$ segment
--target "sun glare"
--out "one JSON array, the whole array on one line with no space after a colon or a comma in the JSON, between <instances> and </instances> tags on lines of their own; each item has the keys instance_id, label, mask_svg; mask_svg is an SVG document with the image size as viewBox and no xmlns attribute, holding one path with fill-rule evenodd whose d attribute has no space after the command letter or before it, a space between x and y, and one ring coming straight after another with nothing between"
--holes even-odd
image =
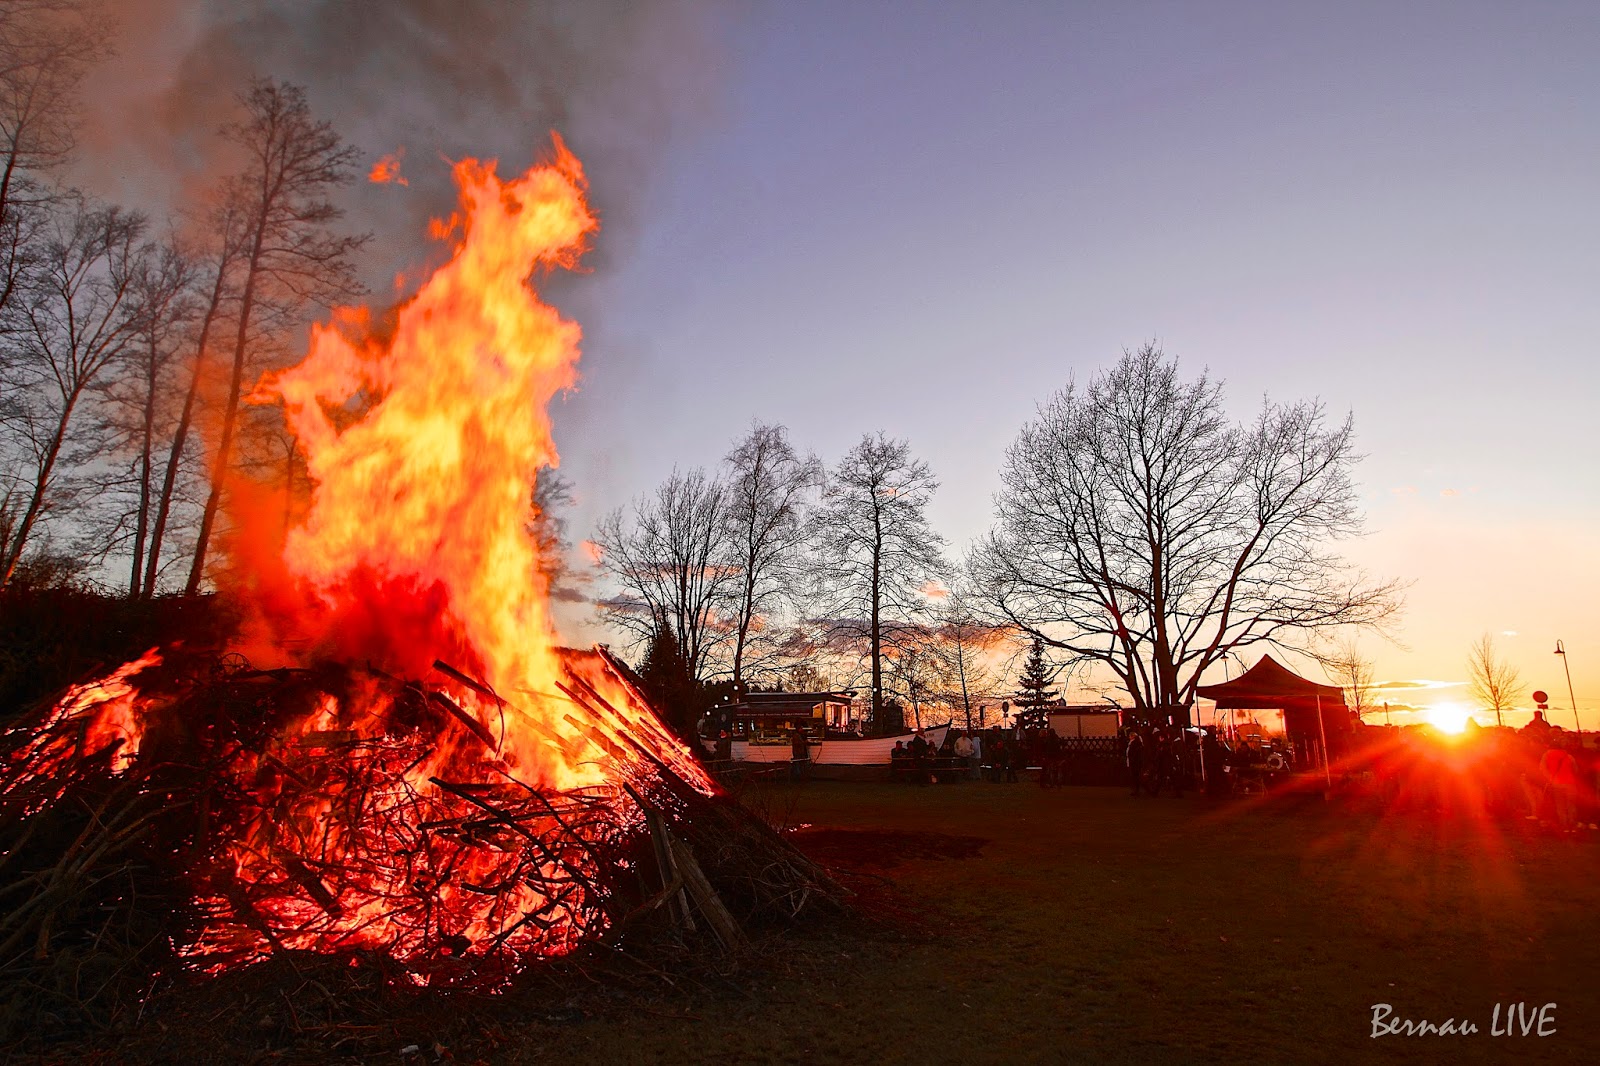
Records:
<instances>
[{"instance_id":1,"label":"sun glare","mask_svg":"<svg viewBox=\"0 0 1600 1066\"><path fill-rule=\"evenodd\" d=\"M1463 733L1470 718L1468 710L1457 704L1449 703L1441 703L1430 706L1426 712L1426 721L1441 732L1453 735Z\"/></svg>"}]
</instances>

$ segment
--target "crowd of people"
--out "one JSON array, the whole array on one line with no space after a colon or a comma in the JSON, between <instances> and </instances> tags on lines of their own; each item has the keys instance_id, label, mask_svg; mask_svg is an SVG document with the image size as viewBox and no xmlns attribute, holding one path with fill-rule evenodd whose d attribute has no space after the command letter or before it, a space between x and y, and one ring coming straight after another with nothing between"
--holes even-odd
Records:
<instances>
[{"instance_id":1,"label":"crowd of people","mask_svg":"<svg viewBox=\"0 0 1600 1066\"><path fill-rule=\"evenodd\" d=\"M1584 745L1578 736L1552 725L1537 711L1532 722L1519 730L1480 727L1470 722L1461 735L1444 735L1425 727L1360 726L1325 771L1318 769L1315 777L1347 792L1369 795L1385 810L1528 819L1564 833L1600 828L1600 750ZM1293 761L1287 744L1254 738L1231 744L1213 729L1137 728L1123 731L1123 762L1132 794L1158 796L1166 792L1180 796L1191 786L1214 796L1267 790L1287 778Z\"/></svg>"},{"instance_id":2,"label":"crowd of people","mask_svg":"<svg viewBox=\"0 0 1600 1066\"><path fill-rule=\"evenodd\" d=\"M1159 796L1168 791L1180 798L1186 789L1197 789L1211 796L1266 791L1290 770L1290 755L1286 745L1257 737L1245 737L1232 742L1220 735L1215 727L1192 729L1146 726L1127 729L1121 733L1123 760L1132 795Z\"/></svg>"},{"instance_id":3,"label":"crowd of people","mask_svg":"<svg viewBox=\"0 0 1600 1066\"><path fill-rule=\"evenodd\" d=\"M1353 755L1351 768L1370 777L1380 800L1391 809L1511 819L1519 817L1567 834L1600 827L1600 751L1582 744L1578 735L1552 725L1537 711L1532 721L1521 729L1481 728L1470 722L1463 734L1446 740L1421 729L1396 730L1392 736Z\"/></svg>"},{"instance_id":4,"label":"crowd of people","mask_svg":"<svg viewBox=\"0 0 1600 1066\"><path fill-rule=\"evenodd\" d=\"M890 779L894 781L922 784L981 779L999 783L1014 783L1020 780L1020 772L1030 765L1027 753L1015 731L998 728L964 731L952 728L947 730L939 745L930 741L923 730L917 730L909 741L897 741L890 754Z\"/></svg>"},{"instance_id":5,"label":"crowd of people","mask_svg":"<svg viewBox=\"0 0 1600 1066\"><path fill-rule=\"evenodd\" d=\"M1337 788L1370 794L1387 810L1471 813L1504 819L1519 816L1559 831L1600 830L1600 752L1538 715L1522 730L1469 726L1463 735L1448 738L1426 728L1361 727L1328 768L1325 777ZM1268 791L1290 776L1293 750L1281 739L1224 737L1216 730L1136 725L1110 737L1069 740L1046 728L947 729L937 744L922 729L895 744L889 758L890 781L922 785L978 780L1004 784L1021 781L1024 771L1037 769L1039 786L1125 783L1133 796L1177 796L1196 790L1209 796ZM810 763L809 740L801 730L792 734L791 775L800 778ZM729 766L731 741L724 731L709 752L719 765Z\"/></svg>"}]
</instances>

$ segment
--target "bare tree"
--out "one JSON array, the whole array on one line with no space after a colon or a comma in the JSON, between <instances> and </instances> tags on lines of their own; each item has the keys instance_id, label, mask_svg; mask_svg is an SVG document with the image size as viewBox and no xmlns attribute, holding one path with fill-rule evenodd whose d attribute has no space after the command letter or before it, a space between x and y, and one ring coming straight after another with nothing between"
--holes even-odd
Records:
<instances>
[{"instance_id":1,"label":"bare tree","mask_svg":"<svg viewBox=\"0 0 1600 1066\"><path fill-rule=\"evenodd\" d=\"M601 554L601 565L620 588L620 593L600 603L610 622L642 644L670 631L689 679L702 680L713 653L730 635L729 617L738 584L739 570L730 562L727 541L727 489L698 468L686 474L676 471L651 494L636 499L627 518L620 508L606 516L598 526L595 543Z\"/></svg>"},{"instance_id":2,"label":"bare tree","mask_svg":"<svg viewBox=\"0 0 1600 1066\"><path fill-rule=\"evenodd\" d=\"M74 149L78 91L88 66L106 54L109 35L96 5L78 0L6 0L0 4L0 313L5 309L23 281L41 210L56 200L60 191L41 179L65 161Z\"/></svg>"},{"instance_id":3,"label":"bare tree","mask_svg":"<svg viewBox=\"0 0 1600 1066\"><path fill-rule=\"evenodd\" d=\"M837 687L833 676L816 662L805 658L790 665L782 671L782 683L789 691L802 692L817 692L836 691Z\"/></svg>"},{"instance_id":4,"label":"bare tree","mask_svg":"<svg viewBox=\"0 0 1600 1066\"><path fill-rule=\"evenodd\" d=\"M972 594L959 589L951 592L937 611L934 634L937 639L934 652L943 660L944 698L951 706L960 708L964 715L966 730L974 729L974 702L980 707L1003 698L1005 690L1005 671L998 665L1015 646L1015 633L1010 627L989 622L974 608ZM981 710L978 726L983 724Z\"/></svg>"},{"instance_id":5,"label":"bare tree","mask_svg":"<svg viewBox=\"0 0 1600 1066\"><path fill-rule=\"evenodd\" d=\"M885 647L883 659L888 689L904 699L912 714L912 725L918 729L923 728L922 711L927 704L942 702L941 698L951 687L947 660L941 655L937 635L931 627L904 627L899 633L895 644Z\"/></svg>"},{"instance_id":6,"label":"bare tree","mask_svg":"<svg viewBox=\"0 0 1600 1066\"><path fill-rule=\"evenodd\" d=\"M137 311L129 344L128 373L114 393L129 416L128 435L132 438L134 454L134 527L128 595L132 600L145 596L144 574L156 497L156 451L168 427L171 367L185 338L183 328L191 314L195 270L193 258L173 242L145 250L132 282Z\"/></svg>"},{"instance_id":7,"label":"bare tree","mask_svg":"<svg viewBox=\"0 0 1600 1066\"><path fill-rule=\"evenodd\" d=\"M883 704L883 657L886 644L901 636L911 638L930 609L927 590L944 573L943 540L930 526L925 511L937 484L927 464L913 457L907 441L890 439L881 433L865 436L840 462L832 473L812 527L821 622L830 642L846 642L860 648L870 665L872 715L881 729Z\"/></svg>"},{"instance_id":8,"label":"bare tree","mask_svg":"<svg viewBox=\"0 0 1600 1066\"><path fill-rule=\"evenodd\" d=\"M784 427L757 423L725 458L728 468L726 517L731 561L739 572L739 586L734 610L732 681L741 691L752 667L766 662L779 643L770 639L773 614L796 588L801 555L806 541L805 515L813 494L822 482L821 464L813 457L802 457L794 450ZM768 654L752 660L752 652L759 648Z\"/></svg>"},{"instance_id":9,"label":"bare tree","mask_svg":"<svg viewBox=\"0 0 1600 1066\"><path fill-rule=\"evenodd\" d=\"M1372 660L1361 652L1353 636L1341 642L1333 653L1322 657L1324 666L1332 680L1344 690L1347 707L1359 717L1363 717L1374 709L1373 696L1374 668Z\"/></svg>"},{"instance_id":10,"label":"bare tree","mask_svg":"<svg viewBox=\"0 0 1600 1066\"><path fill-rule=\"evenodd\" d=\"M133 337L138 317L134 284L139 271L139 239L145 226L142 217L114 208L99 206L74 193L53 219L32 277L6 314L9 324L0 353L0 382L10 397L4 412L7 443L18 451L3 474L8 484L0 499L4 540L0 544L0 587L11 580L40 525L65 495L60 477L76 421L115 362L123 357Z\"/></svg>"},{"instance_id":11,"label":"bare tree","mask_svg":"<svg viewBox=\"0 0 1600 1066\"><path fill-rule=\"evenodd\" d=\"M205 250L198 255L197 270L207 278L203 285L205 295L188 369L188 380L179 414L167 444L167 457L160 489L155 498L142 592L143 598L153 597L160 572L167 533L191 450L191 434L199 403L211 337L230 298L230 280L244 243L244 205L222 191L207 211L201 228L205 234Z\"/></svg>"},{"instance_id":12,"label":"bare tree","mask_svg":"<svg viewBox=\"0 0 1600 1066\"><path fill-rule=\"evenodd\" d=\"M1229 652L1259 642L1278 644L1333 627L1381 624L1398 609L1399 586L1366 580L1330 551L1328 543L1358 533L1361 522L1349 469L1356 460L1350 419L1329 428L1320 404L1265 405L1251 425L1234 425L1224 416L1220 385L1206 378L1180 381L1176 362L1149 344L1093 378L1086 390L1070 385L1047 402L1007 451L995 526L973 555L972 568L995 616L1050 644L1108 668L1128 691L1138 712L1188 707L1203 671Z\"/></svg>"},{"instance_id":13,"label":"bare tree","mask_svg":"<svg viewBox=\"0 0 1600 1066\"><path fill-rule=\"evenodd\" d=\"M199 590L232 456L244 378L258 317L292 322L308 304L326 304L358 292L351 258L367 238L335 234L330 228L343 214L327 197L353 176L357 156L327 123L314 120L301 88L266 80L257 82L243 99L244 119L224 129L225 136L247 153L247 169L227 182L225 199L235 205L243 223L238 266L241 272L230 378L211 467L211 478L185 594L192 595Z\"/></svg>"},{"instance_id":14,"label":"bare tree","mask_svg":"<svg viewBox=\"0 0 1600 1066\"><path fill-rule=\"evenodd\" d=\"M1485 631L1469 648L1468 667L1473 694L1485 708L1495 711L1497 725L1503 725L1502 712L1513 707L1526 688L1520 677L1520 671L1498 655L1492 635Z\"/></svg>"},{"instance_id":15,"label":"bare tree","mask_svg":"<svg viewBox=\"0 0 1600 1066\"><path fill-rule=\"evenodd\" d=\"M554 467L544 466L537 471L533 486L532 505L528 529L536 544L541 567L553 599L570 602L584 601L581 586L586 583L588 575L574 571L568 561L571 544L566 513L574 504L573 483Z\"/></svg>"}]
</instances>

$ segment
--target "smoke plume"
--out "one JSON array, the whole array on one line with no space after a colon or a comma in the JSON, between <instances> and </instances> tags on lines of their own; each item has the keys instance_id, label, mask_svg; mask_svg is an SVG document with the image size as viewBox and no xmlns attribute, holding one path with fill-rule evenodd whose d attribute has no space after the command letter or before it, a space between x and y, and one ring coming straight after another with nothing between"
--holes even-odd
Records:
<instances>
[{"instance_id":1,"label":"smoke plume","mask_svg":"<svg viewBox=\"0 0 1600 1066\"><path fill-rule=\"evenodd\" d=\"M182 205L229 163L215 131L234 114L235 96L254 77L268 76L303 85L316 115L327 120L372 163L403 148L405 190L392 183L353 189L349 198L351 225L378 235L369 257L380 294L389 270L416 262L426 217L448 214L455 198L444 159L499 157L505 173L519 170L548 145L550 130L560 131L593 178L591 197L606 227L600 256L615 255L642 214L653 171L671 137L714 107L721 33L732 0L535 0L117 0L117 57L96 70L86 88L83 178L108 197L165 214Z\"/></svg>"}]
</instances>

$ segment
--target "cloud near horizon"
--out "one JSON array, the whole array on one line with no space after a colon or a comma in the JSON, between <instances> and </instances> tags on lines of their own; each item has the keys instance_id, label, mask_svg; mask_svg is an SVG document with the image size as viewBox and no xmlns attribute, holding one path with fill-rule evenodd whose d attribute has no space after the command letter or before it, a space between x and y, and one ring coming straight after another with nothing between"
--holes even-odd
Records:
<instances>
[{"instance_id":1,"label":"cloud near horizon","mask_svg":"<svg viewBox=\"0 0 1600 1066\"><path fill-rule=\"evenodd\" d=\"M1423 679L1413 680L1394 680L1381 682L1371 686L1376 690L1430 690L1464 686L1466 681L1446 681Z\"/></svg>"}]
</instances>

